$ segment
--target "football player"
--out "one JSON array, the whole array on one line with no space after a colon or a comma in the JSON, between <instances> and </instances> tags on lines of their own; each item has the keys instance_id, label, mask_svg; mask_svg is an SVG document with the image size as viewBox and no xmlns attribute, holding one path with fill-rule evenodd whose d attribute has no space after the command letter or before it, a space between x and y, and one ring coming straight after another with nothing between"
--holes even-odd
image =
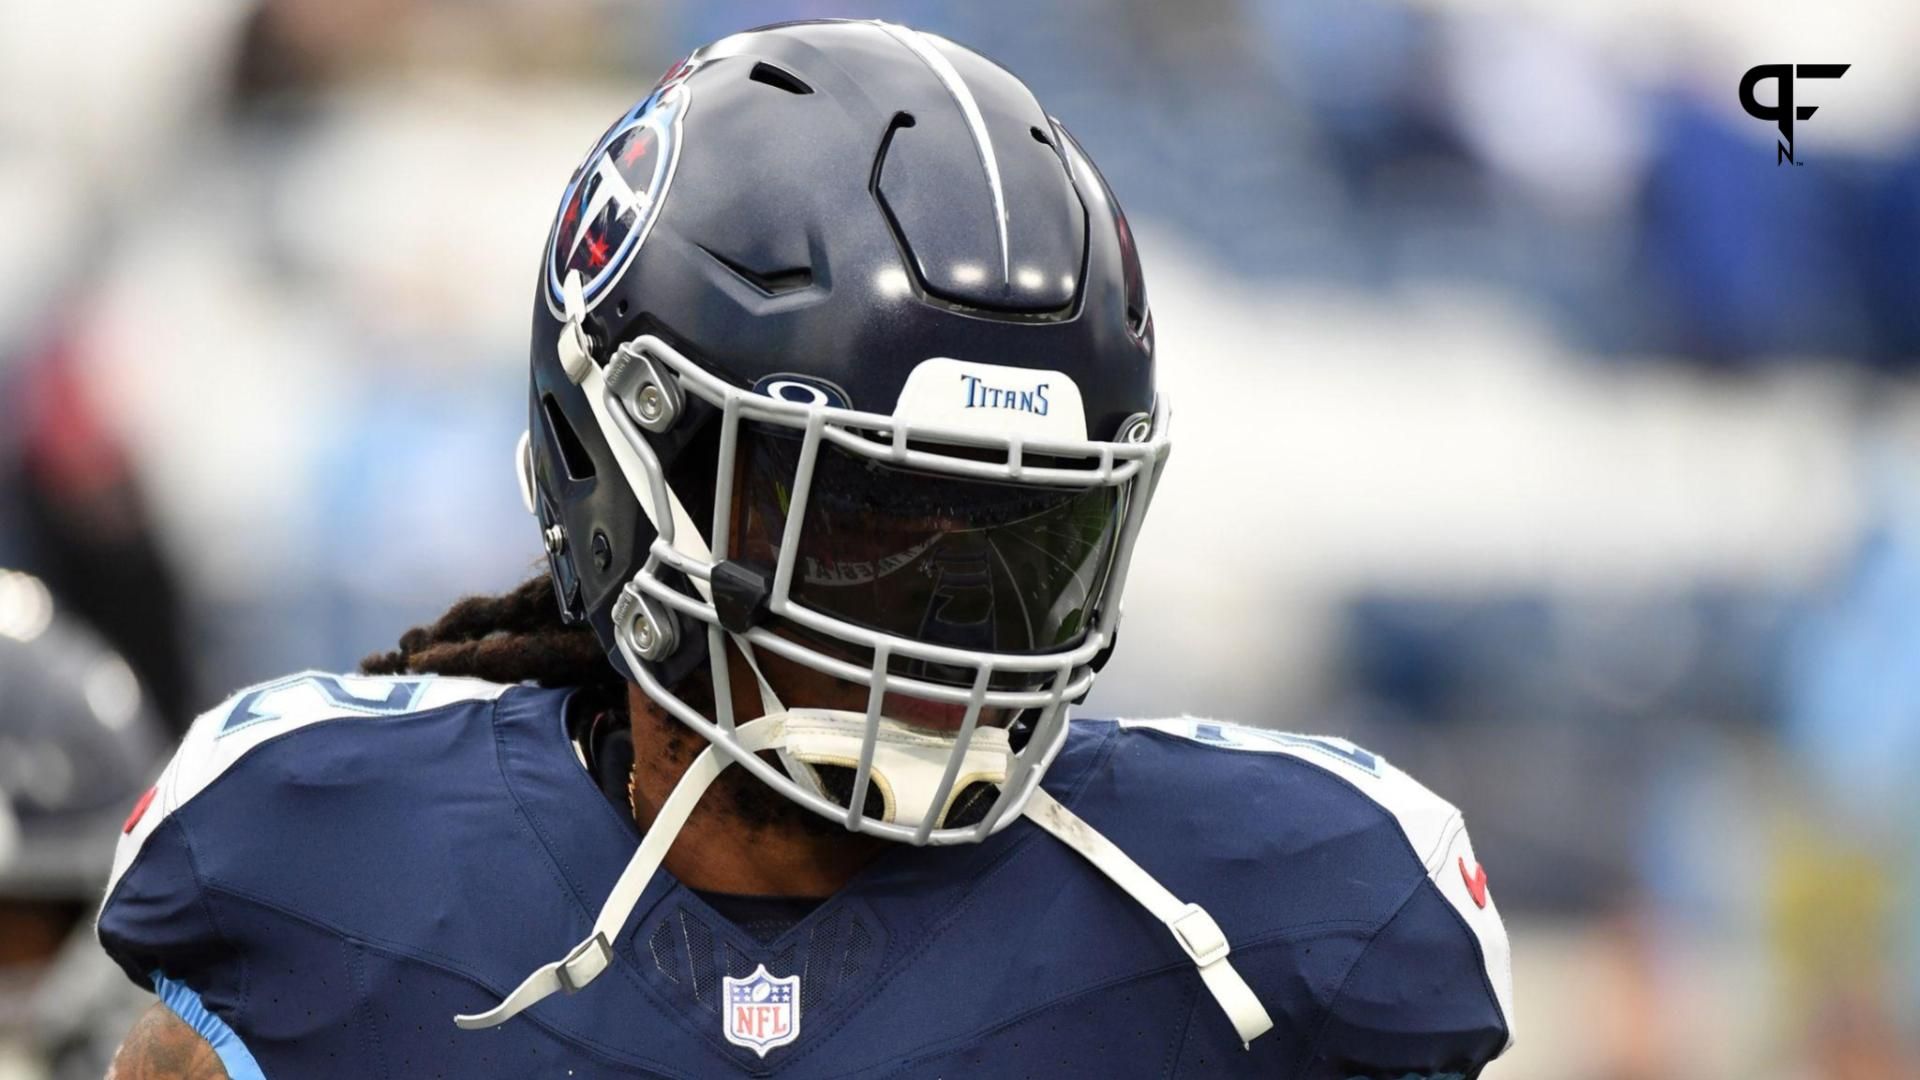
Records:
<instances>
[{"instance_id":1,"label":"football player","mask_svg":"<svg viewBox=\"0 0 1920 1080\"><path fill-rule=\"evenodd\" d=\"M98 1080L129 1025L152 1001L127 983L94 942L90 914L112 859L126 809L148 785L163 762L168 736L129 665L89 627L58 610L45 584L31 575L0 567L0 1080Z\"/></svg>"},{"instance_id":2,"label":"football player","mask_svg":"<svg viewBox=\"0 0 1920 1080\"><path fill-rule=\"evenodd\" d=\"M163 998L121 1049L121 1077L1265 1076L1322 1079L1475 1077L1512 1039L1508 943L1458 812L1379 757L1348 743L1199 720L1067 721L1113 650L1128 562L1169 451L1168 404L1155 388L1153 321L1127 221L1083 150L1008 71L945 39L880 22L809 22L740 33L691 54L593 145L568 182L542 255L533 319L529 429L517 462L550 572L503 597L467 599L351 676L308 672L247 689L200 718L122 843L98 933L127 974Z\"/></svg>"}]
</instances>

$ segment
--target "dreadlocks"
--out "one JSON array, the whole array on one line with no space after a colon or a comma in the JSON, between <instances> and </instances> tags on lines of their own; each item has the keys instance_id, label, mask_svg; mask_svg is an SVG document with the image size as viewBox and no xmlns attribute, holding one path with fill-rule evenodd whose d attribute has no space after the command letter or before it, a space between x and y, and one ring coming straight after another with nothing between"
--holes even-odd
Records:
<instances>
[{"instance_id":1,"label":"dreadlocks","mask_svg":"<svg viewBox=\"0 0 1920 1080\"><path fill-rule=\"evenodd\" d=\"M581 686L624 706L626 682L608 661L589 624L563 624L549 578L543 572L500 596L472 596L460 600L431 625L415 627L402 634L394 651L370 654L360 662L361 672L370 675L432 674L473 677L501 683L531 682L546 687Z\"/></svg>"},{"instance_id":2,"label":"dreadlocks","mask_svg":"<svg viewBox=\"0 0 1920 1080\"><path fill-rule=\"evenodd\" d=\"M661 710L654 710L629 718L627 682L609 662L590 625L562 623L549 578L543 572L501 596L470 596L455 603L433 624L406 630L394 651L370 654L359 663L366 675L429 674L474 677L497 683L531 682L544 687L579 687L583 692L576 697L595 726L617 720L623 728L630 719L649 725L656 735L636 743L644 767L684 769L705 746L694 732ZM719 782L735 813L752 831L784 824L822 835L837 832L839 826L800 808L742 771L729 771ZM978 820L991 802L987 785L970 785L957 801L949 820ZM822 778L831 794L844 802L852 796L853 768L822 766ZM711 690L697 678L681 692L695 707L711 713ZM867 793L869 815L881 814L881 795L876 788Z\"/></svg>"},{"instance_id":3,"label":"dreadlocks","mask_svg":"<svg viewBox=\"0 0 1920 1080\"><path fill-rule=\"evenodd\" d=\"M504 594L462 598L431 624L406 630L394 651L370 654L359 663L363 675L428 674L473 677L499 683L531 682L544 687L577 687L588 746L599 742L593 733L614 722L624 730L630 721L626 681L610 663L589 624L563 624L548 575L542 573ZM753 830L785 822L815 833L837 830L838 826L801 809L741 771L730 771L720 783L735 812ZM680 771L705 747L697 734L662 711L649 709L636 719L653 731L634 748L642 753L642 767ZM711 704L711 693L696 679L686 692L689 700Z\"/></svg>"}]
</instances>

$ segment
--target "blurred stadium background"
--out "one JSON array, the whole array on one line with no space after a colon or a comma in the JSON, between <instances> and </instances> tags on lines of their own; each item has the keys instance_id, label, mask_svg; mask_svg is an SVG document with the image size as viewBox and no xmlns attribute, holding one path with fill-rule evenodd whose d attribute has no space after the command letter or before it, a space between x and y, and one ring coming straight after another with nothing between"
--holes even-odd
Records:
<instances>
[{"instance_id":1,"label":"blurred stadium background","mask_svg":"<svg viewBox=\"0 0 1920 1080\"><path fill-rule=\"evenodd\" d=\"M0 1L0 565L30 570L120 647L174 727L241 684L303 667L346 668L459 595L517 583L539 553L508 468L523 416L525 334L538 245L577 154L673 60L704 40L780 18L844 15L904 21L978 47L1026 79L1102 165L1140 234L1179 444L1136 570L1124 644L1087 713L1195 713L1347 735L1385 753L1465 809L1516 941L1520 1044L1492 1080L1916 1077L1920 1065L1920 78L1920 4L1508 0L1080 0L1016 4L369 0L196 0L164 5ZM1846 78L1801 91L1820 113L1797 129L1797 167L1775 166L1772 131L1734 101L1742 71L1778 62L1853 64Z\"/></svg>"}]
</instances>

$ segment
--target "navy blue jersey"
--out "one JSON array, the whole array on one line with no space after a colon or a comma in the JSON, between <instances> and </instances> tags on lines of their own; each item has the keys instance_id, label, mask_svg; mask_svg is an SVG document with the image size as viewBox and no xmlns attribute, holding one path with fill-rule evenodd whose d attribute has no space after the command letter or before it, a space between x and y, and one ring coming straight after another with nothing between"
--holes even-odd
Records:
<instances>
[{"instance_id":1,"label":"navy blue jersey","mask_svg":"<svg viewBox=\"0 0 1920 1080\"><path fill-rule=\"evenodd\" d=\"M614 967L577 994L551 997L497 1029L460 1031L452 1016L488 1009L526 974L578 943L638 842L635 825L601 793L566 728L566 692L447 678L377 678L306 673L246 691L198 720L123 840L98 929L108 953L215 1042L233 1077L1101 1077L1254 1076L1328 1080L1473 1077L1511 1041L1511 995L1506 938L1457 811L1375 756L1348 743L1192 720L1077 721L1044 787L1176 893L1207 908L1231 940L1233 961L1276 1023L1245 1050L1169 931L1074 852L1023 819L978 846L890 849L834 896L768 940L734 924L662 870L617 941ZM771 1050L740 1044L739 1031L761 1031Z\"/></svg>"}]
</instances>

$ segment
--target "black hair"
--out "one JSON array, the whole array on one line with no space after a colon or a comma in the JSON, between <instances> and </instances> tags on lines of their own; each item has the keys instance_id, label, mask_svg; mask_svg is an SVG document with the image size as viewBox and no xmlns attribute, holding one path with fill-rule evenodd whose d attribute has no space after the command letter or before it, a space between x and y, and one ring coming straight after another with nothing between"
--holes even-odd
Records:
<instances>
[{"instance_id":1,"label":"black hair","mask_svg":"<svg viewBox=\"0 0 1920 1080\"><path fill-rule=\"evenodd\" d=\"M596 718L596 725L628 718L627 680L610 663L589 623L564 623L549 578L543 572L502 595L464 597L431 624L403 632L395 650L367 655L360 663L360 672L370 675L429 674L472 677L498 683L530 682L545 687L579 687L584 716ZM810 813L742 773L725 776L737 814L752 828L764 828L779 822L797 823L816 835L836 832L840 826ZM655 719L666 735L659 748L661 756L685 765L702 747L691 729L663 715ZM977 822L992 803L993 788L978 782L962 792L948 818L956 827ZM830 794L844 804L851 797L853 769L823 766L823 779ZM867 812L876 817L882 808L877 788L867 792Z\"/></svg>"},{"instance_id":2,"label":"black hair","mask_svg":"<svg viewBox=\"0 0 1920 1080\"><path fill-rule=\"evenodd\" d=\"M368 655L360 662L361 673L372 675L430 674L473 677L499 683L529 682L546 687L581 687L599 707L625 711L626 681L608 660L589 623L564 623L548 576L543 573L498 596L469 596L458 601L433 623L406 630L393 651Z\"/></svg>"}]
</instances>

